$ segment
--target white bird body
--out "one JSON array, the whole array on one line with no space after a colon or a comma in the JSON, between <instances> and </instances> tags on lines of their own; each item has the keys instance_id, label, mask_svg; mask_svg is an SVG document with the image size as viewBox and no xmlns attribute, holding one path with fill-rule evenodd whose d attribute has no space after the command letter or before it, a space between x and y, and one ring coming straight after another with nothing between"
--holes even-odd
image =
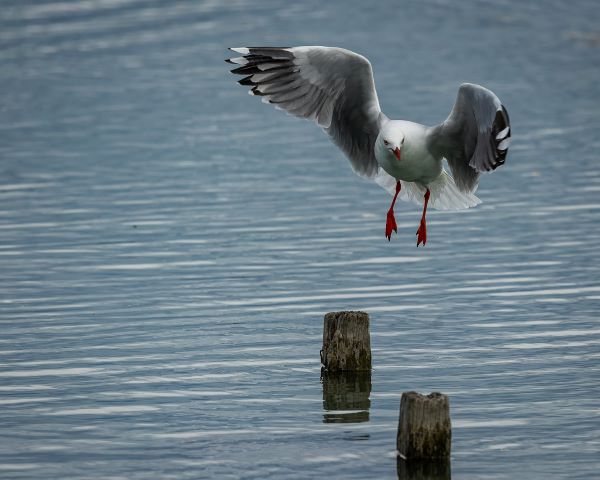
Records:
<instances>
[{"instance_id":1,"label":"white bird body","mask_svg":"<svg viewBox=\"0 0 600 480\"><path fill-rule=\"evenodd\" d=\"M322 128L345 154L357 174L374 180L394 196L386 221L386 238L391 239L391 232L397 230L393 209L397 197L423 204L423 213L416 246L426 242L425 214L431 196L431 207L444 210L460 210L477 205L480 201L475 195L481 173L491 171L504 164L511 137L508 113L495 94L481 86L467 83L461 85L452 111L443 123L430 127L404 120L390 120L380 109L370 62L364 57L351 51L335 47L304 46L287 48L273 47L240 47L231 49L243 56L226 60L239 66L231 72L247 76L237 83L251 87L250 94L262 97L262 101L296 116L312 120ZM443 159L448 161L452 177L443 168Z\"/></svg>"},{"instance_id":2,"label":"white bird body","mask_svg":"<svg viewBox=\"0 0 600 480\"><path fill-rule=\"evenodd\" d=\"M427 141L428 127L414 122L399 120L389 120L382 128L375 143L375 156L379 165L390 175L396 179L408 182L414 182L424 187L428 185L442 174L442 157L435 157L428 148ZM397 159L392 150L399 145L391 145L392 149L384 144L386 134L390 138L402 138L403 142L401 146L401 160Z\"/></svg>"}]
</instances>

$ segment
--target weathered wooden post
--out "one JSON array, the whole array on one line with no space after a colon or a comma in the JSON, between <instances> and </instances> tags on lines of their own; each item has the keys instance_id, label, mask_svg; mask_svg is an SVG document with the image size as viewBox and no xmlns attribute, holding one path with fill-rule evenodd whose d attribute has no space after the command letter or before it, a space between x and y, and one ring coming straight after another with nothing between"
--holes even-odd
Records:
<instances>
[{"instance_id":1,"label":"weathered wooden post","mask_svg":"<svg viewBox=\"0 0 600 480\"><path fill-rule=\"evenodd\" d=\"M329 372L344 371L371 371L371 357L369 323L369 317L367 313L358 311L342 311L327 313L324 318L323 345L321 353L321 361L323 369Z\"/></svg>"},{"instance_id":2,"label":"weathered wooden post","mask_svg":"<svg viewBox=\"0 0 600 480\"><path fill-rule=\"evenodd\" d=\"M407 461L414 460L435 460L449 463L451 448L451 426L449 404L449 400L447 396L437 392L426 395L422 395L416 392L404 392L401 397L399 422L397 436L397 448L399 456Z\"/></svg>"}]
</instances>

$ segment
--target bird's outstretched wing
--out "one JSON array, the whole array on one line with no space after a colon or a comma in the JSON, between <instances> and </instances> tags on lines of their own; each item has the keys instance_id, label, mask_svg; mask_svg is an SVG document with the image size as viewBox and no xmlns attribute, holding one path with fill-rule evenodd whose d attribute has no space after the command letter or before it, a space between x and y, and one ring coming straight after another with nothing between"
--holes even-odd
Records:
<instances>
[{"instance_id":1,"label":"bird's outstretched wing","mask_svg":"<svg viewBox=\"0 0 600 480\"><path fill-rule=\"evenodd\" d=\"M480 173L493 170L504 164L510 142L511 132L508 112L494 93L479 85L465 83L460 86L455 104L448 118L441 124L433 128L429 136L430 148L447 159L455 182L461 191L472 192L476 189Z\"/></svg>"},{"instance_id":2,"label":"bird's outstretched wing","mask_svg":"<svg viewBox=\"0 0 600 480\"><path fill-rule=\"evenodd\" d=\"M251 87L250 94L261 96L263 101L296 116L313 120L326 131L333 141L348 157L354 170L361 176L372 177L378 173L378 165L373 150L383 116L380 109L370 63L366 58L351 51L339 48L315 46L302 46L289 48L269 47L243 47L229 49L243 56L226 60L239 66L231 72L246 76L238 83Z\"/></svg>"}]
</instances>

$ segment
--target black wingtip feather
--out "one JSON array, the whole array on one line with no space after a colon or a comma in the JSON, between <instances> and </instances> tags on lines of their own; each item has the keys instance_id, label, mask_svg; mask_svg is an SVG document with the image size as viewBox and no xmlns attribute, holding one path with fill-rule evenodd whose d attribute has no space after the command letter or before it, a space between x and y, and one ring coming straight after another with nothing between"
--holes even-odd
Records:
<instances>
[{"instance_id":1,"label":"black wingtip feather","mask_svg":"<svg viewBox=\"0 0 600 480\"><path fill-rule=\"evenodd\" d=\"M249 76L242 79L237 82L241 85L248 86L254 86L257 84L251 80L252 76Z\"/></svg>"},{"instance_id":2,"label":"black wingtip feather","mask_svg":"<svg viewBox=\"0 0 600 480\"><path fill-rule=\"evenodd\" d=\"M231 70L231 73L243 75L255 74L256 73L261 73L261 71L257 66L253 65L243 65Z\"/></svg>"},{"instance_id":3,"label":"black wingtip feather","mask_svg":"<svg viewBox=\"0 0 600 480\"><path fill-rule=\"evenodd\" d=\"M497 147L504 141L510 139L511 135L510 124L508 113L505 107L501 104L501 109L497 110L492 127L491 134L492 147L495 153L495 163L491 165L491 169L494 170L505 163L508 150L508 147L502 150ZM496 136L501 132L508 128L508 130L505 136L500 139L496 139Z\"/></svg>"},{"instance_id":4,"label":"black wingtip feather","mask_svg":"<svg viewBox=\"0 0 600 480\"><path fill-rule=\"evenodd\" d=\"M251 90L252 94L256 96L264 96L268 94L261 92L258 88L258 86L254 86Z\"/></svg>"}]
</instances>

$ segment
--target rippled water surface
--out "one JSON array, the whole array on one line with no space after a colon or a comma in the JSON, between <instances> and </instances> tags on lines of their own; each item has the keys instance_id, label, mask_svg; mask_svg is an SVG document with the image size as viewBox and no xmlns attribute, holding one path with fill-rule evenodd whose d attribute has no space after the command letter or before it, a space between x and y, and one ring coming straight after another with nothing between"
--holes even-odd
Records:
<instances>
[{"instance_id":1,"label":"rippled water surface","mask_svg":"<svg viewBox=\"0 0 600 480\"><path fill-rule=\"evenodd\" d=\"M76 0L71 2L6 0L0 13L0 478L395 478L395 438L401 392L439 390L450 395L453 425L452 478L593 478L600 470L600 174L598 168L600 117L600 9L596 1L337 2ZM484 204L463 213L430 212L427 248L415 248L419 208L402 202L396 210L400 233L388 244L383 235L390 197L379 187L355 176L343 157L314 125L278 113L248 97L227 70L225 47L247 44L318 44L343 46L364 53L373 63L382 108L389 116L433 124L445 119L461 81L481 83L496 91L511 113L514 141L506 166L483 179L478 193ZM319 353L324 312L357 308L370 312L374 368L370 378L320 379Z\"/></svg>"}]
</instances>

